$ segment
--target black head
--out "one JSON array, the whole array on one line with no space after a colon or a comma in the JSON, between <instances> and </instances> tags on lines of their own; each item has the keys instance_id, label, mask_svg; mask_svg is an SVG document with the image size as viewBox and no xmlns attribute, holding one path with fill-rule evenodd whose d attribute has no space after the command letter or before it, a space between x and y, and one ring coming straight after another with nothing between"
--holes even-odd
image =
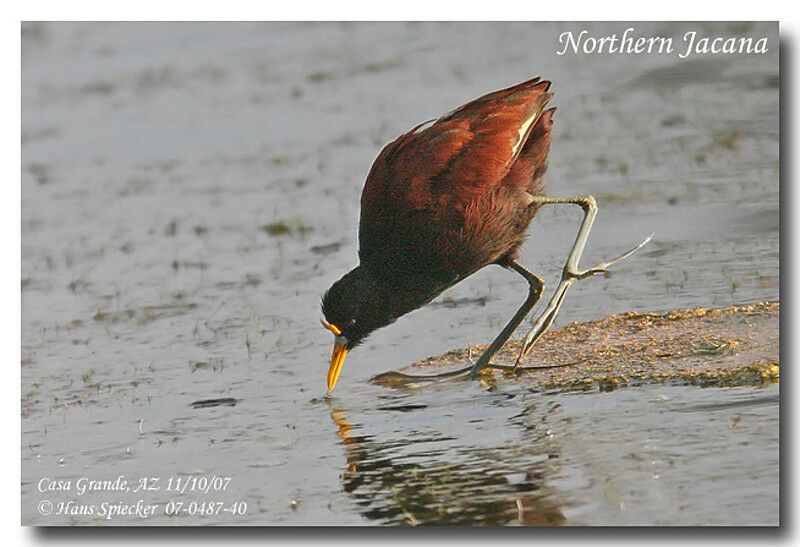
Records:
<instances>
[{"instance_id":1,"label":"black head","mask_svg":"<svg viewBox=\"0 0 800 547\"><path fill-rule=\"evenodd\" d=\"M386 308L383 287L365 268L359 266L346 274L331 286L322 298L322 311L327 323L335 328L334 332L339 331L339 335L346 340L345 347L349 350L361 343L371 332L392 322L396 315Z\"/></svg>"}]
</instances>

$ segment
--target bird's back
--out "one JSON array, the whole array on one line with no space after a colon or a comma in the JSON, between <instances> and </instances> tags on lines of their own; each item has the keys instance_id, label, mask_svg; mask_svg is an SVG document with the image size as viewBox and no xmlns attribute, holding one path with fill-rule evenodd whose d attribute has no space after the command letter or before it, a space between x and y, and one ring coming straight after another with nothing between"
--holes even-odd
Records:
<instances>
[{"instance_id":1,"label":"bird's back","mask_svg":"<svg viewBox=\"0 0 800 547\"><path fill-rule=\"evenodd\" d=\"M488 264L512 258L523 239L525 231L536 209L530 206L530 195L543 191L542 176L546 167L554 109L544 110L552 95L549 91L550 83L537 78L481 97L445 115L427 128L416 128L386 146L373 164L362 194L359 237L361 262L378 275L396 275L400 270L409 280L421 276L446 287Z\"/></svg>"}]
</instances>

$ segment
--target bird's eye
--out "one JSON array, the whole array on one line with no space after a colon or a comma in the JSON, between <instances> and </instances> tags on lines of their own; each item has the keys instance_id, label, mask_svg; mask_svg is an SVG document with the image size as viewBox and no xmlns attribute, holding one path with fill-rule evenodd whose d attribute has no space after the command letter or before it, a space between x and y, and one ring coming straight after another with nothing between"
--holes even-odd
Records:
<instances>
[{"instance_id":1,"label":"bird's eye","mask_svg":"<svg viewBox=\"0 0 800 547\"><path fill-rule=\"evenodd\" d=\"M355 325L356 321L356 319L351 319L347 325L347 327L351 327L351 326Z\"/></svg>"}]
</instances>

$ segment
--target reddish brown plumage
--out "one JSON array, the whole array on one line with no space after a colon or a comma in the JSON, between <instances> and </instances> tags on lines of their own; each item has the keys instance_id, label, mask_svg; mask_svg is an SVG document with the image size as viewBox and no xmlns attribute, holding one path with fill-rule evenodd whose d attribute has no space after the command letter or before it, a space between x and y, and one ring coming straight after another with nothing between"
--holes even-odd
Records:
<instances>
[{"instance_id":1,"label":"reddish brown plumage","mask_svg":"<svg viewBox=\"0 0 800 547\"><path fill-rule=\"evenodd\" d=\"M551 97L550 83L537 78L484 96L449 113L427 128L416 128L384 147L372 167L362 192L359 237L360 266L333 285L322 301L326 319L340 329L352 348L370 332L429 301L450 286L484 266L514 259L537 207L531 204L531 195L542 193L554 111L544 109Z\"/></svg>"}]
</instances>

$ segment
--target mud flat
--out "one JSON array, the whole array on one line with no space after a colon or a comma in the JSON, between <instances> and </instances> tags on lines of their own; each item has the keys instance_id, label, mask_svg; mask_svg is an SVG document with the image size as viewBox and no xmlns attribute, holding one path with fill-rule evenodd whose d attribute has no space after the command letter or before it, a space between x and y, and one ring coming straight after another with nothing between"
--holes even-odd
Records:
<instances>
[{"instance_id":1,"label":"mud flat","mask_svg":"<svg viewBox=\"0 0 800 547\"><path fill-rule=\"evenodd\" d=\"M547 391L593 390L610 391L619 387L668 382L705 386L758 385L779 382L779 302L762 302L757 304L716 309L702 308L655 313L628 312L585 323L573 323L545 334L527 356L522 358L518 367L542 367L537 370L486 369L481 375L481 382L490 388L502 381L530 382ZM464 364L480 355L487 345L478 345L422 360L409 367L411 373L435 373ZM520 340L512 340L494 357L493 364L513 368L520 349Z\"/></svg>"}]
</instances>

